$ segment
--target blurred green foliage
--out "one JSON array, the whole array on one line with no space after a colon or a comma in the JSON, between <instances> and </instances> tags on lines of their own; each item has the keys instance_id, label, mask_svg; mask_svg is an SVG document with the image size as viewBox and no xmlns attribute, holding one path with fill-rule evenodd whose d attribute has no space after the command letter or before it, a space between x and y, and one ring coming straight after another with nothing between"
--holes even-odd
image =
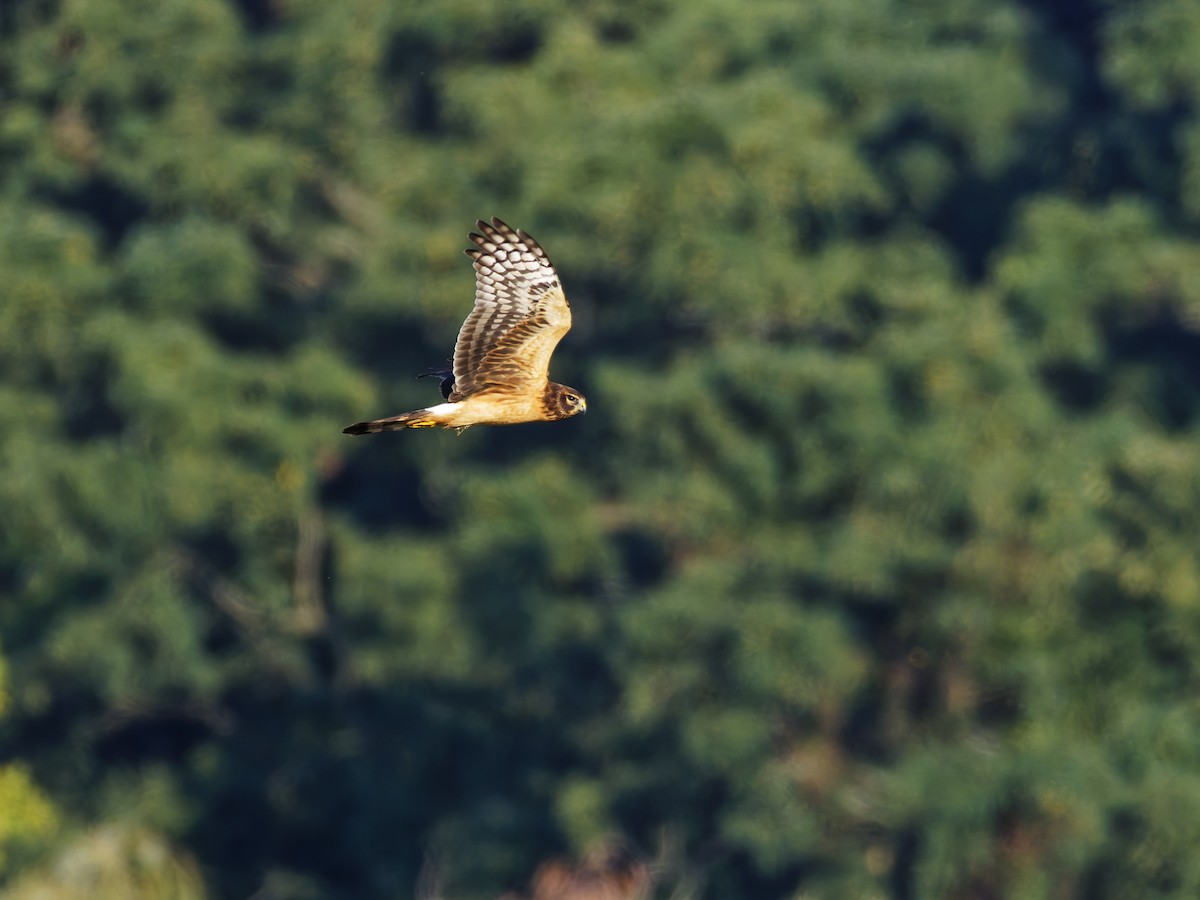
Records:
<instances>
[{"instance_id":1,"label":"blurred green foliage","mask_svg":"<svg viewBox=\"0 0 1200 900\"><path fill-rule=\"evenodd\" d=\"M282 899L409 897L432 859L444 860L445 896L483 900L525 882L539 861L614 833L673 861L658 895L740 898L1197 897L1200 884L1200 114L1200 6L1180 0L1049 2L950 0L442 3L293 0L11 0L0 6L0 630L0 897L130 896ZM464 234L475 218L496 214L538 236L560 269L576 314L553 373L589 394L589 417L551 426L345 439L345 423L425 405L437 394L412 376L444 360L472 295Z\"/></svg>"}]
</instances>

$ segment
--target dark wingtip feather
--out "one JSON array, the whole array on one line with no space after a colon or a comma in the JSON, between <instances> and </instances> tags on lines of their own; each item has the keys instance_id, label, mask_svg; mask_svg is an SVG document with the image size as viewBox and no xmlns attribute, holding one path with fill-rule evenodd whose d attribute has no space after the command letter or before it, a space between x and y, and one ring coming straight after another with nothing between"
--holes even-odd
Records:
<instances>
[{"instance_id":1,"label":"dark wingtip feather","mask_svg":"<svg viewBox=\"0 0 1200 900\"><path fill-rule=\"evenodd\" d=\"M358 422L343 429L343 434L358 435L369 433L370 422Z\"/></svg>"},{"instance_id":2,"label":"dark wingtip feather","mask_svg":"<svg viewBox=\"0 0 1200 900\"><path fill-rule=\"evenodd\" d=\"M449 368L435 368L416 376L417 379L428 377L436 377L440 379L440 393L444 400L448 400L453 390L455 381L453 370Z\"/></svg>"}]
</instances>

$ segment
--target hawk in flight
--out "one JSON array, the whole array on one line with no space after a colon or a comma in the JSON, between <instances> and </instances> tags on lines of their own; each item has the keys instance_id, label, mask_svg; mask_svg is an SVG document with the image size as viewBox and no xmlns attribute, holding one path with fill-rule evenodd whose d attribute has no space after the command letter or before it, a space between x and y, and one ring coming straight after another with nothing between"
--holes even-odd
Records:
<instances>
[{"instance_id":1,"label":"hawk in flight","mask_svg":"<svg viewBox=\"0 0 1200 900\"><path fill-rule=\"evenodd\" d=\"M354 424L344 429L344 433L357 435L402 429L438 426L462 430L470 426L561 420L586 411L586 400L578 390L548 380L548 366L555 347L571 327L571 312L556 272L544 250L532 237L494 217L490 224L481 220L476 223L482 234L469 234L475 247L465 251L474 261L476 284L474 306L460 330L455 345L452 370L426 373L441 375L444 403L386 418Z\"/></svg>"}]
</instances>

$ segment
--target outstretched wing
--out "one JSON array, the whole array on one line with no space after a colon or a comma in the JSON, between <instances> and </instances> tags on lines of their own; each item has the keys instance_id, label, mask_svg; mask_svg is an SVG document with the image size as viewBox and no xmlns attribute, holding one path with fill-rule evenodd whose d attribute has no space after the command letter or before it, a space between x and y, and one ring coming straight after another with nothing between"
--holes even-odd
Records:
<instances>
[{"instance_id":1,"label":"outstretched wing","mask_svg":"<svg viewBox=\"0 0 1200 900\"><path fill-rule=\"evenodd\" d=\"M500 387L513 392L538 388L547 377L550 358L558 343L571 327L571 313L557 275L544 249L530 236L493 217L491 225L480 220L476 224L482 233L469 235L476 247L465 251L474 261L476 284L474 307L460 330L454 352L454 388L452 402L486 387Z\"/></svg>"}]
</instances>

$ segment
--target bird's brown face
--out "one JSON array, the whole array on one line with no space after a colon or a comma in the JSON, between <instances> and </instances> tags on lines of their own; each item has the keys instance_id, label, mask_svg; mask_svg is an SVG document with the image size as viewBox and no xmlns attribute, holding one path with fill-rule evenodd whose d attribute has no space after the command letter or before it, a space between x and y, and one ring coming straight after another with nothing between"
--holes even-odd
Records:
<instances>
[{"instance_id":1,"label":"bird's brown face","mask_svg":"<svg viewBox=\"0 0 1200 900\"><path fill-rule=\"evenodd\" d=\"M548 418L555 419L562 419L586 412L587 407L586 400L580 392L568 386L550 382L547 387L543 402Z\"/></svg>"}]
</instances>

